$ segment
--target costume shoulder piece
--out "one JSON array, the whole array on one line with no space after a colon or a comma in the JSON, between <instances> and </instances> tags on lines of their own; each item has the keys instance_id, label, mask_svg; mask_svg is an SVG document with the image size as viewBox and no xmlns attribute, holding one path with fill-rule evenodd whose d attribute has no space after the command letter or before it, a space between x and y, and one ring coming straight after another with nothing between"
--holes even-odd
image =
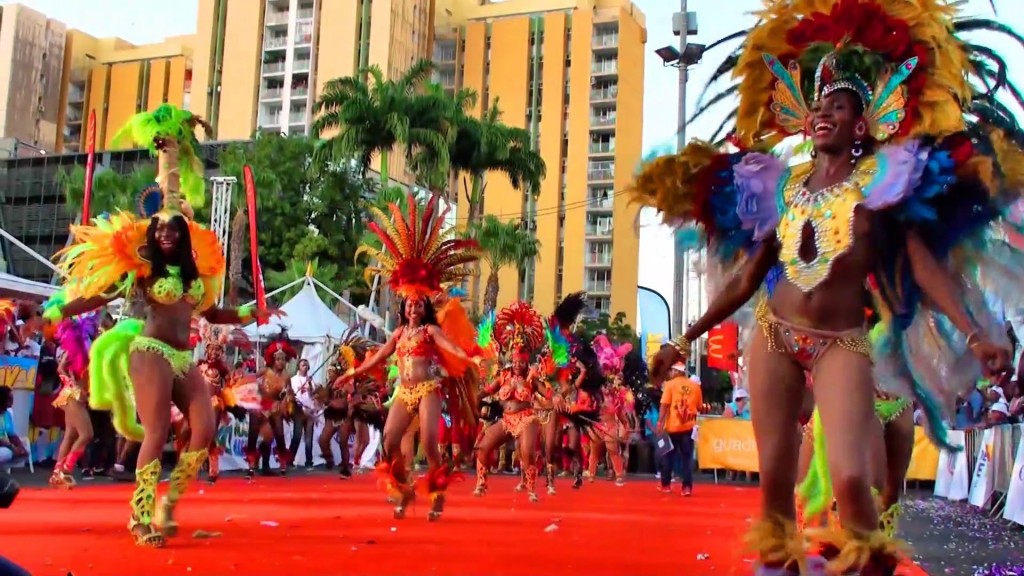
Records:
<instances>
[{"instance_id":1,"label":"costume shoulder piece","mask_svg":"<svg viewBox=\"0 0 1024 576\"><path fill-rule=\"evenodd\" d=\"M199 126L209 131L209 126L199 117L166 103L153 111L136 114L115 137L116 142L128 141L147 148L157 159L157 184L139 191L137 204L139 215L123 212L97 218L90 223L70 227L75 243L57 254L60 267L68 276L67 290L69 298L127 295L138 280L151 274L151 265L146 255L147 230L154 216L165 220L181 215L187 223L194 256L204 287L203 295L196 304L197 310L202 311L212 306L220 294L226 264L221 245L215 233L191 220L193 208L202 207L205 201L205 188L195 129Z\"/></svg>"}]
</instances>

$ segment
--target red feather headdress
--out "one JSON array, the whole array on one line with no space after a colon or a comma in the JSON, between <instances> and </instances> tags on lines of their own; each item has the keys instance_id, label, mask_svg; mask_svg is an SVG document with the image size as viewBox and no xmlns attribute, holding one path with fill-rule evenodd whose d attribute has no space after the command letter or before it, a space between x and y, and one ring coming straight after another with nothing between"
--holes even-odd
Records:
<instances>
[{"instance_id":1,"label":"red feather headdress","mask_svg":"<svg viewBox=\"0 0 1024 576\"><path fill-rule=\"evenodd\" d=\"M503 353L528 355L541 348L545 344L544 322L539 313L526 302L518 301L501 310L497 316L494 325L494 338Z\"/></svg>"},{"instance_id":2,"label":"red feather headdress","mask_svg":"<svg viewBox=\"0 0 1024 576\"><path fill-rule=\"evenodd\" d=\"M407 196L408 214L404 214L396 203L389 204L391 218L375 207L369 208L375 220L367 226L382 242L384 248L380 249L364 244L358 249L357 255L365 253L371 256L372 264L366 270L366 280L378 273L386 276L390 288L403 298L418 297L430 297L441 291L444 284L458 281L472 272L466 265L477 260L479 246L475 240L455 238L455 228L443 229L447 209L438 213L439 196L431 196L421 213L414 196Z\"/></svg>"},{"instance_id":3,"label":"red feather headdress","mask_svg":"<svg viewBox=\"0 0 1024 576\"><path fill-rule=\"evenodd\" d=\"M284 340L278 340L268 345L264 352L264 360L267 365L273 364L274 358L277 354L282 354L289 360L294 359L297 355L296 351Z\"/></svg>"}]
</instances>

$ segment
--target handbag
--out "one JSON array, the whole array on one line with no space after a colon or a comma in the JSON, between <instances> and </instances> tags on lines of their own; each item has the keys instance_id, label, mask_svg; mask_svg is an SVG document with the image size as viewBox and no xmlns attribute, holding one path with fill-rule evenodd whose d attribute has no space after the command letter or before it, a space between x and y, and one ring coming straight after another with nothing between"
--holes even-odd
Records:
<instances>
[{"instance_id":1,"label":"handbag","mask_svg":"<svg viewBox=\"0 0 1024 576\"><path fill-rule=\"evenodd\" d=\"M663 457L672 451L674 447L670 437L666 432L655 437L655 449L657 457Z\"/></svg>"}]
</instances>

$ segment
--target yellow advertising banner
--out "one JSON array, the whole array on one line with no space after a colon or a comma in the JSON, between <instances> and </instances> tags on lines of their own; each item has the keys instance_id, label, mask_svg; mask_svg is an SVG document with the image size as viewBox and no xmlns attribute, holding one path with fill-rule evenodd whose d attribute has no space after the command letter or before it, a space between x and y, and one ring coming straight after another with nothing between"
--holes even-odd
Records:
<instances>
[{"instance_id":1,"label":"yellow advertising banner","mask_svg":"<svg viewBox=\"0 0 1024 576\"><path fill-rule=\"evenodd\" d=\"M700 469L720 469L747 472L758 472L759 461L751 421L727 418L711 417L698 419L697 460ZM922 427L915 427L915 433L913 453L907 476L907 480L935 480L939 457L939 451L927 436Z\"/></svg>"},{"instance_id":2,"label":"yellow advertising banner","mask_svg":"<svg viewBox=\"0 0 1024 576\"><path fill-rule=\"evenodd\" d=\"M736 471L755 472L759 471L759 460L751 421L728 418L701 418L698 422L697 456L700 469L724 469Z\"/></svg>"},{"instance_id":3,"label":"yellow advertising banner","mask_svg":"<svg viewBox=\"0 0 1024 576\"><path fill-rule=\"evenodd\" d=\"M652 359L660 349L662 345L662 340L664 339L664 335L660 334L648 334L645 346L646 361L649 365Z\"/></svg>"},{"instance_id":4,"label":"yellow advertising banner","mask_svg":"<svg viewBox=\"0 0 1024 576\"><path fill-rule=\"evenodd\" d=\"M36 383L36 375L38 364L38 359L0 355L0 386L8 387L19 390L34 390Z\"/></svg>"},{"instance_id":5,"label":"yellow advertising banner","mask_svg":"<svg viewBox=\"0 0 1024 576\"><path fill-rule=\"evenodd\" d=\"M940 454L939 450L928 437L923 427L916 426L912 456L907 475L907 480L923 480L932 481L936 480Z\"/></svg>"}]
</instances>

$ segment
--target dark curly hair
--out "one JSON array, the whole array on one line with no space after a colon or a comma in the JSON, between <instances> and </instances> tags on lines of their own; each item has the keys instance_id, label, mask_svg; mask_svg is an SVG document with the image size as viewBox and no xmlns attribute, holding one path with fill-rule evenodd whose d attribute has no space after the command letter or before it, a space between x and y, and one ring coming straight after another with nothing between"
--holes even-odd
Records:
<instances>
[{"instance_id":1,"label":"dark curly hair","mask_svg":"<svg viewBox=\"0 0 1024 576\"><path fill-rule=\"evenodd\" d=\"M167 225L172 226L178 232L179 240L172 254L167 255L161 250L156 238L156 232L162 218L154 216L151 220L146 232L146 255L152 266L152 276L156 278L168 277L168 267L175 266L180 267L180 277L186 290L199 278L199 272L194 258L190 235L187 221L183 215L178 214L172 217L167 221Z\"/></svg>"}]
</instances>

